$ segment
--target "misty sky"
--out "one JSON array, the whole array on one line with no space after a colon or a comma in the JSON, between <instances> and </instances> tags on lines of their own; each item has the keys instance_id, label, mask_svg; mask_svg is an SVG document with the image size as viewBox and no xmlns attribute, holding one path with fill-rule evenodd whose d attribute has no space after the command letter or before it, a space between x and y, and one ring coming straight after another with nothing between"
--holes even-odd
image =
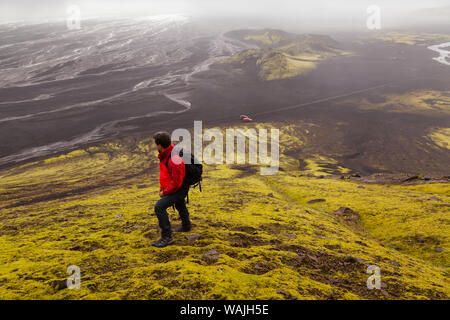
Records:
<instances>
[{"instance_id":1,"label":"misty sky","mask_svg":"<svg viewBox=\"0 0 450 320\"><path fill-rule=\"evenodd\" d=\"M26 20L65 19L67 7L72 4L78 4L82 11L82 18L99 17L122 17L138 15L147 15L181 13L186 13L191 15L226 16L254 17L258 18L280 20L284 19L293 21L303 19L308 19L317 23L325 23L329 21L348 21L365 19L365 10L369 5L376 4L382 9L383 16L389 21L409 19L410 13L423 8L450 7L450 0L315 0L223 0L131 0L123 1L115 0L0 0L0 21L4 22Z\"/></svg>"}]
</instances>

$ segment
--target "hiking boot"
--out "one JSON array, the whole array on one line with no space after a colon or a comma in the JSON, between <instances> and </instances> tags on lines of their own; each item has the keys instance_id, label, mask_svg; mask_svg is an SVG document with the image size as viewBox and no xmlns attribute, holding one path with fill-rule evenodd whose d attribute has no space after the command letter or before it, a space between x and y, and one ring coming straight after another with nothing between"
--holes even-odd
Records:
<instances>
[{"instance_id":1,"label":"hiking boot","mask_svg":"<svg viewBox=\"0 0 450 320\"><path fill-rule=\"evenodd\" d=\"M162 237L158 240L152 243L152 246L159 247L157 248L162 248L174 243L174 240L172 236L168 237Z\"/></svg>"},{"instance_id":2,"label":"hiking boot","mask_svg":"<svg viewBox=\"0 0 450 320\"><path fill-rule=\"evenodd\" d=\"M192 227L191 226L187 227L180 226L176 228L172 231L177 232L187 232L191 231Z\"/></svg>"}]
</instances>

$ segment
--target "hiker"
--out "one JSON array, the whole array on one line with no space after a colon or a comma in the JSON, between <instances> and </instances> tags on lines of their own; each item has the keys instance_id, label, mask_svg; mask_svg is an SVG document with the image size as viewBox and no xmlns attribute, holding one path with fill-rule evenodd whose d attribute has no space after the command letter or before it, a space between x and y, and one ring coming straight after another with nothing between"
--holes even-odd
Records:
<instances>
[{"instance_id":1,"label":"hiker","mask_svg":"<svg viewBox=\"0 0 450 320\"><path fill-rule=\"evenodd\" d=\"M161 248L173 243L172 231L167 211L168 207L175 206L182 221L182 225L174 230L176 232L188 232L192 229L188 210L186 206L185 198L187 197L190 185L185 179L186 172L186 168L185 164L180 156L172 153L174 146L171 141L170 133L164 132L158 132L153 137L157 149L159 153L158 157L160 161L160 194L161 199L157 202L154 208L161 230L161 238L151 244L154 246Z\"/></svg>"}]
</instances>

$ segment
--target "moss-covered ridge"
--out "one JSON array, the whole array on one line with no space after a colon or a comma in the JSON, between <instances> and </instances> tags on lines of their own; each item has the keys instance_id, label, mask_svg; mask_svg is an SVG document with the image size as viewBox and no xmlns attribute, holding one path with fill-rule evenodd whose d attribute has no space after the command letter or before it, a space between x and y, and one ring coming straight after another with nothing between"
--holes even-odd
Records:
<instances>
[{"instance_id":1,"label":"moss-covered ridge","mask_svg":"<svg viewBox=\"0 0 450 320\"><path fill-rule=\"evenodd\" d=\"M375 39L393 43L408 45L428 46L439 43L450 41L450 37L448 34L436 33L416 33L401 31L388 31L384 32L380 32L372 36Z\"/></svg>"},{"instance_id":2,"label":"moss-covered ridge","mask_svg":"<svg viewBox=\"0 0 450 320\"><path fill-rule=\"evenodd\" d=\"M319 62L332 57L343 55L348 53L338 48L338 43L328 36L316 35L297 35L278 30L265 29L261 30L238 30L227 33L227 36L235 38L258 47L258 49L251 49L240 52L224 60L222 63L230 64L238 68L246 67L250 70L256 69L256 74L259 79L263 81L268 81L293 78L308 74L310 71L314 70Z\"/></svg>"},{"instance_id":3,"label":"moss-covered ridge","mask_svg":"<svg viewBox=\"0 0 450 320\"><path fill-rule=\"evenodd\" d=\"M287 140L285 134L281 140L282 171L275 177L261 177L255 167L218 165L206 167L202 193L192 190L190 209L197 240L188 240L185 234L175 234L175 245L162 249L152 248L149 243L159 235L156 218L151 211L158 197L156 155L149 151L150 141L124 140L13 168L0 172L0 298L12 299L233 299L448 299L450 295L449 275L448 235L444 226L448 224L448 185L398 186L361 185L351 181L313 178L311 173L322 168L309 166L311 177L300 175L298 160L289 156L291 149L302 144L302 136ZM80 266L82 278L81 290L70 290L65 287L67 265ZM373 263L381 268L382 290L368 290L366 268ZM343 206L353 209L360 215L359 225L350 225L332 213ZM218 261L204 260L202 255L211 250L218 252ZM178 222L175 212L169 211L175 226ZM437 196L441 201L427 199ZM311 201L319 198L326 200L317 202Z\"/></svg>"}]
</instances>

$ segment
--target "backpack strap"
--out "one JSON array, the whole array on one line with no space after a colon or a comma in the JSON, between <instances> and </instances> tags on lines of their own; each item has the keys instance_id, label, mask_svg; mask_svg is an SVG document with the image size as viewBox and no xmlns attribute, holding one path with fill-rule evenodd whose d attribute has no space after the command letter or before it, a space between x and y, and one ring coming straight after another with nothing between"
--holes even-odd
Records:
<instances>
[{"instance_id":1,"label":"backpack strap","mask_svg":"<svg viewBox=\"0 0 450 320\"><path fill-rule=\"evenodd\" d=\"M166 166L168 170L170 170L168 164L168 163L171 158L171 154L170 153L165 163L165 167Z\"/></svg>"}]
</instances>

